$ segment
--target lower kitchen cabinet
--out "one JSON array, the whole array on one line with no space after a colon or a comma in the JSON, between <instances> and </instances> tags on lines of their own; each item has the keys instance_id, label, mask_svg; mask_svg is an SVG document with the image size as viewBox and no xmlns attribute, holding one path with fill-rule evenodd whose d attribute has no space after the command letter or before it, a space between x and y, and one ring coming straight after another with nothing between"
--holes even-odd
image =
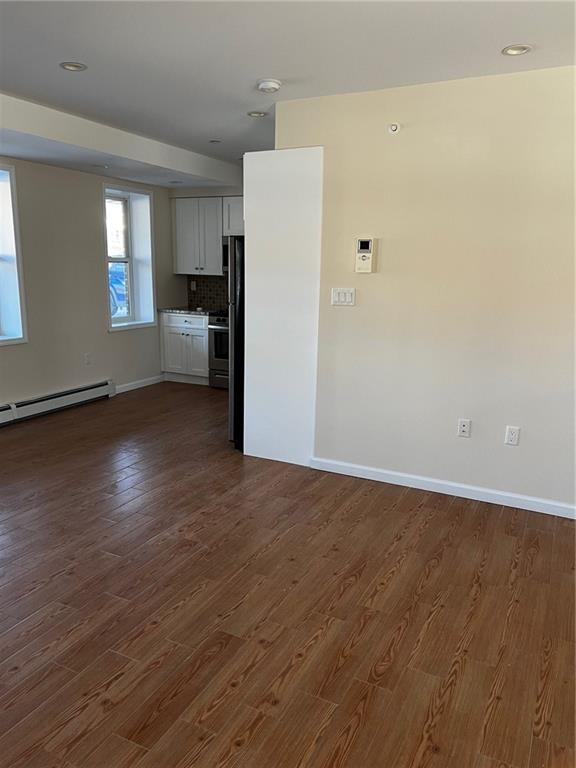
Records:
<instances>
[{"instance_id":1,"label":"lower kitchen cabinet","mask_svg":"<svg viewBox=\"0 0 576 768\"><path fill-rule=\"evenodd\" d=\"M162 334L162 370L177 373L184 373L186 370L186 345L184 332L177 327L164 327Z\"/></svg>"},{"instance_id":2,"label":"lower kitchen cabinet","mask_svg":"<svg viewBox=\"0 0 576 768\"><path fill-rule=\"evenodd\" d=\"M207 325L207 318L201 317L195 317L191 321L187 315L163 315L161 326L162 330L162 370L166 372L204 378L208 379L209 371L208 336L208 327L193 327L193 323Z\"/></svg>"},{"instance_id":3,"label":"lower kitchen cabinet","mask_svg":"<svg viewBox=\"0 0 576 768\"><path fill-rule=\"evenodd\" d=\"M186 333L186 374L205 377L209 376L208 330L196 331L192 330Z\"/></svg>"}]
</instances>

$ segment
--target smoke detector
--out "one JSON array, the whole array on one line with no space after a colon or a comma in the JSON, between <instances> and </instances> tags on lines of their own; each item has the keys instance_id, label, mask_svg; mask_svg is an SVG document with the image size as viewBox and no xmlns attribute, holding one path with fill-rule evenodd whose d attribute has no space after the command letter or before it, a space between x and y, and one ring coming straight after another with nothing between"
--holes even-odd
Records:
<instances>
[{"instance_id":1,"label":"smoke detector","mask_svg":"<svg viewBox=\"0 0 576 768\"><path fill-rule=\"evenodd\" d=\"M283 83L280 80L272 78L265 78L257 81L257 89L264 93L270 94L275 93L279 90Z\"/></svg>"}]
</instances>

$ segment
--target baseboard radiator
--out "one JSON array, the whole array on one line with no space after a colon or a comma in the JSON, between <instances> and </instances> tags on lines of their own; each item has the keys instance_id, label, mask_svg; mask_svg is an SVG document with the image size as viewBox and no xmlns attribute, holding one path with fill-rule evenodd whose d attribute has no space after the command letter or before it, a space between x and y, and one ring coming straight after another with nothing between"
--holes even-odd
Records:
<instances>
[{"instance_id":1,"label":"baseboard radiator","mask_svg":"<svg viewBox=\"0 0 576 768\"><path fill-rule=\"evenodd\" d=\"M0 405L0 425L32 417L53 411L70 407L113 396L115 392L115 384L110 381L102 381L96 383L39 397L2 405Z\"/></svg>"}]
</instances>

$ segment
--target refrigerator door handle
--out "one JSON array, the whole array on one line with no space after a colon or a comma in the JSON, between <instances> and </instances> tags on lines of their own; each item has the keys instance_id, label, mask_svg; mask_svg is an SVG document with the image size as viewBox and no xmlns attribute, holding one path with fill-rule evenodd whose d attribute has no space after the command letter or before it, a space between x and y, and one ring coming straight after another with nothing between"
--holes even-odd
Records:
<instances>
[{"instance_id":1,"label":"refrigerator door handle","mask_svg":"<svg viewBox=\"0 0 576 768\"><path fill-rule=\"evenodd\" d=\"M236 268L233 249L235 244L234 244L234 237L228 237L228 304L235 304L235 289L236 291L235 276Z\"/></svg>"},{"instance_id":2,"label":"refrigerator door handle","mask_svg":"<svg viewBox=\"0 0 576 768\"><path fill-rule=\"evenodd\" d=\"M233 249L234 245L233 238L228 236L228 301L229 323L229 389L228 393L229 401L229 427L228 431L229 435L229 440L233 441L235 437L234 433L235 415L234 409L235 391L235 383L234 368L236 323L235 310L235 284L236 262Z\"/></svg>"}]
</instances>

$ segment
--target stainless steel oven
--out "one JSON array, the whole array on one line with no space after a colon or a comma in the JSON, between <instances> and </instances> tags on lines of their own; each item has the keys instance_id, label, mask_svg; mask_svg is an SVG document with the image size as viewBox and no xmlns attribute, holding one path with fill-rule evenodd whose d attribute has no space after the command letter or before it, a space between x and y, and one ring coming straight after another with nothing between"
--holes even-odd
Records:
<instances>
[{"instance_id":1,"label":"stainless steel oven","mask_svg":"<svg viewBox=\"0 0 576 768\"><path fill-rule=\"evenodd\" d=\"M208 329L209 331L209 380L210 386L224 388L228 389L229 383L229 336L228 317L222 313L210 313Z\"/></svg>"}]
</instances>

